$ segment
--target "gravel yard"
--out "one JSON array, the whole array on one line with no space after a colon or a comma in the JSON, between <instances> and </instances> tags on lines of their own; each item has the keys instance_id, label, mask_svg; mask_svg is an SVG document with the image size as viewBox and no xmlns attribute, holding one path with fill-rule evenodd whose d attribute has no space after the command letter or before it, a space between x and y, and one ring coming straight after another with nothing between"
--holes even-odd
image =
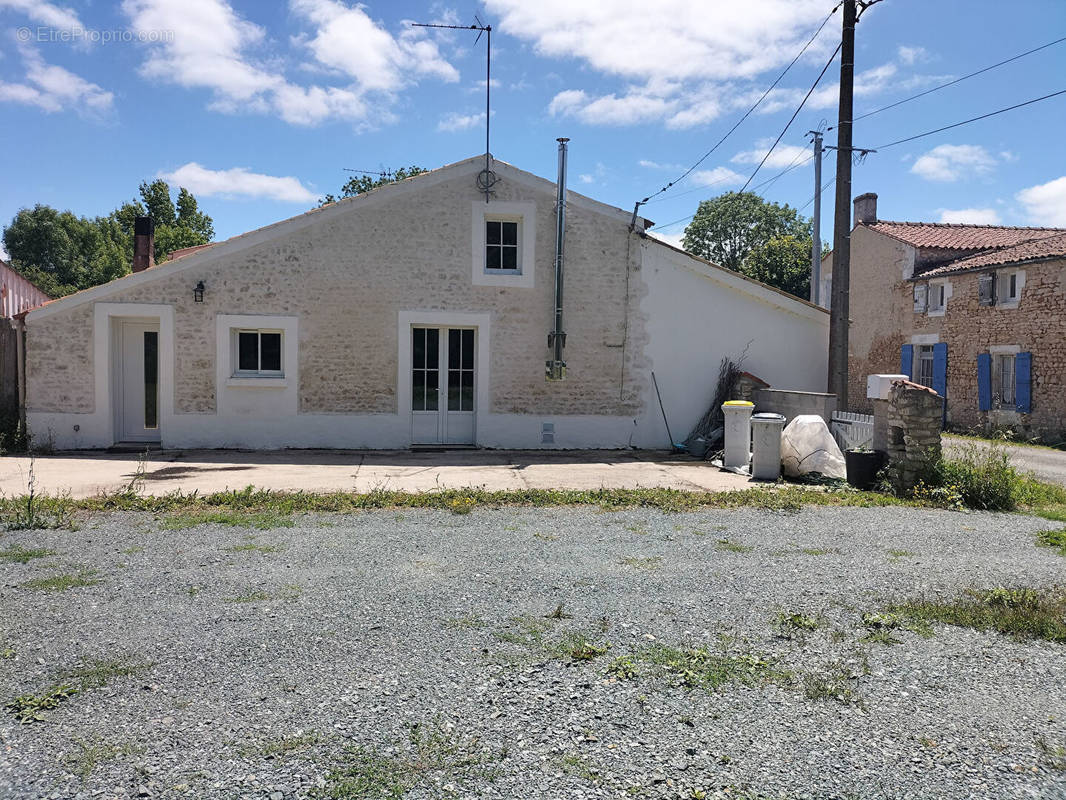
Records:
<instances>
[{"instance_id":1,"label":"gravel yard","mask_svg":"<svg viewBox=\"0 0 1066 800\"><path fill-rule=\"evenodd\" d=\"M24 725L8 710L0 716L0 798L180 797L285 799L303 797L678 798L1066 798L1066 645L936 624L932 633L874 629L862 616L898 602L999 586L1046 587L1066 583L1066 558L1035 544L1034 533L1050 524L1030 517L888 508L822 508L786 513L753 509L680 513L637 510L475 508L470 514L424 511L295 516L290 527L245 528L211 523L178 530L149 514L96 515L75 531L19 531L0 539L0 702L67 684L74 692Z\"/></svg>"}]
</instances>

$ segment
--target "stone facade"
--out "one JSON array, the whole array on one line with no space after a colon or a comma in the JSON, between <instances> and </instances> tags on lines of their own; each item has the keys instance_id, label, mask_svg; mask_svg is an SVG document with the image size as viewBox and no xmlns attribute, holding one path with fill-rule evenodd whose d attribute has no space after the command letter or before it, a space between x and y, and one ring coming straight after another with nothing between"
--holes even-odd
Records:
<instances>
[{"instance_id":1,"label":"stone facade","mask_svg":"<svg viewBox=\"0 0 1066 800\"><path fill-rule=\"evenodd\" d=\"M883 440L888 457L891 480L898 491L908 491L915 486L929 466L939 460L941 453L941 422L943 410L943 398L929 388L907 381L894 381L888 401L876 401L878 408L875 416L875 446Z\"/></svg>"},{"instance_id":2,"label":"stone facade","mask_svg":"<svg viewBox=\"0 0 1066 800\"><path fill-rule=\"evenodd\" d=\"M899 372L901 346L940 343L947 344L947 422L950 427L976 430L1008 425L1031 435L1059 440L1066 429L1066 259L996 267L995 271L1016 270L1025 274L1018 304L985 306L979 304L978 277L992 270L951 273L936 277L934 284L944 283L946 299L943 311L915 311L913 277L918 249L860 224L852 233L849 356L849 410L870 413L871 406L865 395L867 375ZM1018 352L1032 352L1032 402L1030 415L1004 409L979 410L977 355L999 347L1014 347ZM831 274L831 255L822 267Z\"/></svg>"}]
</instances>

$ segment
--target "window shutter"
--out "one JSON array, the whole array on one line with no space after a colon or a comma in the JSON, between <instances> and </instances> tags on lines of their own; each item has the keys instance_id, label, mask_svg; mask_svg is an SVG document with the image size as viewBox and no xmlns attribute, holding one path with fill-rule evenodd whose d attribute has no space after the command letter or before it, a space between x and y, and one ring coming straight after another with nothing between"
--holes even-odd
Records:
<instances>
[{"instance_id":1,"label":"window shutter","mask_svg":"<svg viewBox=\"0 0 1066 800\"><path fill-rule=\"evenodd\" d=\"M947 343L937 343L933 345L933 380L932 387L937 393L946 398L947 376Z\"/></svg>"},{"instance_id":2,"label":"window shutter","mask_svg":"<svg viewBox=\"0 0 1066 800\"><path fill-rule=\"evenodd\" d=\"M922 313L927 310L928 302L928 292L929 288L927 284L919 284L914 286L914 313Z\"/></svg>"},{"instance_id":3,"label":"window shutter","mask_svg":"<svg viewBox=\"0 0 1066 800\"><path fill-rule=\"evenodd\" d=\"M995 277L994 273L983 274L978 276L979 299L979 304L983 306L989 306L994 305L995 299Z\"/></svg>"},{"instance_id":4,"label":"window shutter","mask_svg":"<svg viewBox=\"0 0 1066 800\"><path fill-rule=\"evenodd\" d=\"M907 375L910 380L913 376L913 345L906 344L901 347L900 373Z\"/></svg>"},{"instance_id":5,"label":"window shutter","mask_svg":"<svg viewBox=\"0 0 1066 800\"><path fill-rule=\"evenodd\" d=\"M988 353L979 353L977 356L977 369L979 410L988 412L991 408L991 378L992 368L991 355Z\"/></svg>"},{"instance_id":6,"label":"window shutter","mask_svg":"<svg viewBox=\"0 0 1066 800\"><path fill-rule=\"evenodd\" d=\"M1015 358L1015 379L1016 385L1015 396L1017 412L1031 414L1031 374L1032 356L1031 352L1023 352L1017 354Z\"/></svg>"}]
</instances>

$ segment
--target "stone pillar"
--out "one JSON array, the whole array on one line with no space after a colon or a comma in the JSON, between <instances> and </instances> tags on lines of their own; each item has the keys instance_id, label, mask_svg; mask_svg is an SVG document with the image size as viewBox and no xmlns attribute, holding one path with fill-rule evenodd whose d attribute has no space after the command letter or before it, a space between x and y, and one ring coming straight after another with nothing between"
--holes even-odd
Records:
<instances>
[{"instance_id":1,"label":"stone pillar","mask_svg":"<svg viewBox=\"0 0 1066 800\"><path fill-rule=\"evenodd\" d=\"M944 400L939 394L927 387L907 381L893 381L889 399L885 403L885 420L887 431L886 449L893 483L898 491L908 491L914 487L927 467L939 459L941 455L941 428ZM878 423L875 416L875 437Z\"/></svg>"},{"instance_id":2,"label":"stone pillar","mask_svg":"<svg viewBox=\"0 0 1066 800\"><path fill-rule=\"evenodd\" d=\"M873 433L873 437L871 449L878 452L888 452L888 434L889 424L888 420L890 405L888 400L874 399L872 401L874 422Z\"/></svg>"}]
</instances>

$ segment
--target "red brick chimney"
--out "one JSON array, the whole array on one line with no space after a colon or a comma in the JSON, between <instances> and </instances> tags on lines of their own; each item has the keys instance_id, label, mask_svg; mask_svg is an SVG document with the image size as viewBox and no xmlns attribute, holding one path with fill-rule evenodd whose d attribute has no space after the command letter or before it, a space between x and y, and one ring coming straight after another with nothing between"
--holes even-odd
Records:
<instances>
[{"instance_id":1,"label":"red brick chimney","mask_svg":"<svg viewBox=\"0 0 1066 800\"><path fill-rule=\"evenodd\" d=\"M873 193L866 193L858 196L854 200L854 224L873 224L877 222L877 194Z\"/></svg>"},{"instance_id":2,"label":"red brick chimney","mask_svg":"<svg viewBox=\"0 0 1066 800\"><path fill-rule=\"evenodd\" d=\"M154 265L154 220L148 216L135 217L134 238L134 255L132 269L134 273L140 272Z\"/></svg>"}]
</instances>

